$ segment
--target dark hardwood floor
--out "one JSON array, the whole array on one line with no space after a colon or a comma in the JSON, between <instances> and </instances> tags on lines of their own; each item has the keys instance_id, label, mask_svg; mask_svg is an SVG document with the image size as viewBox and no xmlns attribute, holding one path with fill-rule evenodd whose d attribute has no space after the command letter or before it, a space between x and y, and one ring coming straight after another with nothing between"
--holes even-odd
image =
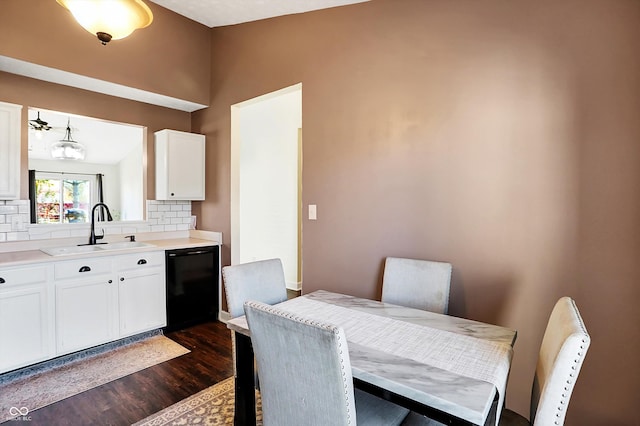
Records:
<instances>
[{"instance_id":1,"label":"dark hardwood floor","mask_svg":"<svg viewBox=\"0 0 640 426\"><path fill-rule=\"evenodd\" d=\"M28 425L130 425L233 375L230 332L224 323L216 321L198 325L180 331L168 332L166 336L187 348L192 352L85 392L78 395L29 413L31 420Z\"/></svg>"}]
</instances>

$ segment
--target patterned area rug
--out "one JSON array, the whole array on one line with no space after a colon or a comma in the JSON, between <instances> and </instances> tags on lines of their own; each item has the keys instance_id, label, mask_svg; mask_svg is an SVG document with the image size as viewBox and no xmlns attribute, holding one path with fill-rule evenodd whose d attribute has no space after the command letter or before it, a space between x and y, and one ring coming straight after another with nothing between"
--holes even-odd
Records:
<instances>
[{"instance_id":1,"label":"patterned area rug","mask_svg":"<svg viewBox=\"0 0 640 426\"><path fill-rule=\"evenodd\" d=\"M191 351L162 335L156 335L143 340L130 342L114 348L110 346L82 353L45 363L44 367L40 366L5 375L0 382L0 422L16 418L48 405L171 359L185 354Z\"/></svg>"},{"instance_id":2,"label":"patterned area rug","mask_svg":"<svg viewBox=\"0 0 640 426\"><path fill-rule=\"evenodd\" d=\"M221 382L167 408L135 424L134 426L200 425L233 425L234 407L234 378L230 377ZM259 393L256 391L257 417L256 426L262 426L261 404Z\"/></svg>"}]
</instances>

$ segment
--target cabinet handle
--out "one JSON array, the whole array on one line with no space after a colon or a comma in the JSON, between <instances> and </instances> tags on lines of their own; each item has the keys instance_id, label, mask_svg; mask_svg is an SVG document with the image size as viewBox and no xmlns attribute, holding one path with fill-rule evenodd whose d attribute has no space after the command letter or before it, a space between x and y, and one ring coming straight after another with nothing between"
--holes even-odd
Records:
<instances>
[{"instance_id":1,"label":"cabinet handle","mask_svg":"<svg viewBox=\"0 0 640 426\"><path fill-rule=\"evenodd\" d=\"M142 265L147 264L147 263L146 259L140 259L137 263L138 265Z\"/></svg>"},{"instance_id":2,"label":"cabinet handle","mask_svg":"<svg viewBox=\"0 0 640 426\"><path fill-rule=\"evenodd\" d=\"M124 279L126 278L122 277L121 276L120 281L124 281Z\"/></svg>"},{"instance_id":3,"label":"cabinet handle","mask_svg":"<svg viewBox=\"0 0 640 426\"><path fill-rule=\"evenodd\" d=\"M82 266L79 270L79 272L87 272L91 271L91 268L88 266Z\"/></svg>"},{"instance_id":4,"label":"cabinet handle","mask_svg":"<svg viewBox=\"0 0 640 426\"><path fill-rule=\"evenodd\" d=\"M109 285L110 284L114 281L110 279L111 280L108 280Z\"/></svg>"},{"instance_id":5,"label":"cabinet handle","mask_svg":"<svg viewBox=\"0 0 640 426\"><path fill-rule=\"evenodd\" d=\"M6 282L4 278L0 277L0 284L4 284Z\"/></svg>"},{"instance_id":6,"label":"cabinet handle","mask_svg":"<svg viewBox=\"0 0 640 426\"><path fill-rule=\"evenodd\" d=\"M172 192L171 195L172 196L176 195Z\"/></svg>"}]
</instances>

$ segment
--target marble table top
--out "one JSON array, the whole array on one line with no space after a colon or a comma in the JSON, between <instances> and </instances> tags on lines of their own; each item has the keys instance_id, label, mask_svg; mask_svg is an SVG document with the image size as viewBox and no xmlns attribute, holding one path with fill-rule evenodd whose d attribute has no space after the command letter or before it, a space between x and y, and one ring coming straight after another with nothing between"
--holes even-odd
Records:
<instances>
[{"instance_id":1,"label":"marble table top","mask_svg":"<svg viewBox=\"0 0 640 426\"><path fill-rule=\"evenodd\" d=\"M435 408L475 424L484 424L498 391L499 395L498 406L501 410L516 334L515 330L461 318L433 313L325 291L318 291L277 304L282 309L306 317L334 323L344 328L348 341L353 377L427 406ZM239 333L249 335L245 317L230 320L227 327Z\"/></svg>"}]
</instances>

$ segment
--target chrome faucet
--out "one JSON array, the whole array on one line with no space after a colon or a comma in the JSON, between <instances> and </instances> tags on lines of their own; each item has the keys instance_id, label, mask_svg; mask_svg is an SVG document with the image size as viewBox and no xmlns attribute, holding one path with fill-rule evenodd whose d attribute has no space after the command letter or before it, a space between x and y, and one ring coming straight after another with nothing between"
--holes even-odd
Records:
<instances>
[{"instance_id":1,"label":"chrome faucet","mask_svg":"<svg viewBox=\"0 0 640 426\"><path fill-rule=\"evenodd\" d=\"M93 245L97 244L97 240L104 238L104 228L101 235L96 235L95 232L95 209L101 206L106 210L107 214L107 221L113 221L111 214L107 205L103 203L98 203L93 206L91 213L91 230L88 245Z\"/></svg>"}]
</instances>

